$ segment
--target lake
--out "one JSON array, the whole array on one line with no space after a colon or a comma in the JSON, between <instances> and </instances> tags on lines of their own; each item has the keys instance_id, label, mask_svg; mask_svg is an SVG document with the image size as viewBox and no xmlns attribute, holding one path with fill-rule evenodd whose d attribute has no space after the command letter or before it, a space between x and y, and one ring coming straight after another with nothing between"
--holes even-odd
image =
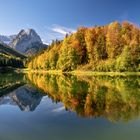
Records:
<instances>
[{"instance_id":1,"label":"lake","mask_svg":"<svg viewBox=\"0 0 140 140\"><path fill-rule=\"evenodd\" d=\"M64 75L35 74L20 74L11 73L0 75L0 139L3 140L69 140L130 140L138 140L140 136L140 76L117 76L113 77L109 76L76 76L64 74Z\"/></svg>"}]
</instances>

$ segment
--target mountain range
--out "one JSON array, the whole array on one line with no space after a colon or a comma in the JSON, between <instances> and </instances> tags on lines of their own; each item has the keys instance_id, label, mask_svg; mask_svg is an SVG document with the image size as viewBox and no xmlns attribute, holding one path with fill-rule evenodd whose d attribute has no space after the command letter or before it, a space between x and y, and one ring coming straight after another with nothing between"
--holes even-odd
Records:
<instances>
[{"instance_id":1,"label":"mountain range","mask_svg":"<svg viewBox=\"0 0 140 140\"><path fill-rule=\"evenodd\" d=\"M6 36L0 35L0 44L2 44L4 46L8 46L22 54L27 56L31 56L35 54L41 50L47 47L47 45L43 44L43 43L40 37L36 32L34 29L29 29L25 30L23 29L16 35Z\"/></svg>"},{"instance_id":2,"label":"mountain range","mask_svg":"<svg viewBox=\"0 0 140 140\"><path fill-rule=\"evenodd\" d=\"M15 35L6 36L4 35L0 35L0 41L8 45L8 43L9 45L11 41L12 43L12 40L17 36Z\"/></svg>"}]
</instances>

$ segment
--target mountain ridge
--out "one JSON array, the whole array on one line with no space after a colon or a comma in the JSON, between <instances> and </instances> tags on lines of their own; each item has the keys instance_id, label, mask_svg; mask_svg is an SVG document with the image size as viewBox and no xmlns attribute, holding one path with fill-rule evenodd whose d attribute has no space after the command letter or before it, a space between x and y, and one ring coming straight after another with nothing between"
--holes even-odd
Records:
<instances>
[{"instance_id":1,"label":"mountain ridge","mask_svg":"<svg viewBox=\"0 0 140 140\"><path fill-rule=\"evenodd\" d=\"M9 71L11 69L12 71L11 67L14 68L23 68L24 66L24 61L27 57L20 53L10 47L3 43L0 43L0 72L4 72L7 70L3 68L7 68L8 71L8 67L10 67Z\"/></svg>"},{"instance_id":2,"label":"mountain ridge","mask_svg":"<svg viewBox=\"0 0 140 140\"><path fill-rule=\"evenodd\" d=\"M11 56L13 56L23 59L27 57L13 49L7 45L5 44L0 43L0 53L1 53Z\"/></svg>"},{"instance_id":3,"label":"mountain ridge","mask_svg":"<svg viewBox=\"0 0 140 140\"><path fill-rule=\"evenodd\" d=\"M0 41L8 45L9 43L10 45L10 42L17 36L15 35L6 35L8 36L4 35L0 35Z\"/></svg>"}]
</instances>

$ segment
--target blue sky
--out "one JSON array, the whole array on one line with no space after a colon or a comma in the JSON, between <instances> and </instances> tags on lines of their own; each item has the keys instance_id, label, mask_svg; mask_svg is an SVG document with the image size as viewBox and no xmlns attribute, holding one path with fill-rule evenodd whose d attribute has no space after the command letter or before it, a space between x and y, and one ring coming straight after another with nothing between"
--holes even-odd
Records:
<instances>
[{"instance_id":1,"label":"blue sky","mask_svg":"<svg viewBox=\"0 0 140 140\"><path fill-rule=\"evenodd\" d=\"M66 32L73 32L80 26L87 26L104 25L116 20L120 21L127 20L136 24L140 25L140 0L0 0L0 34L7 35L16 34L22 29L30 28L34 28L42 38L44 42L51 42L51 40L56 38L60 39L64 37Z\"/></svg>"}]
</instances>

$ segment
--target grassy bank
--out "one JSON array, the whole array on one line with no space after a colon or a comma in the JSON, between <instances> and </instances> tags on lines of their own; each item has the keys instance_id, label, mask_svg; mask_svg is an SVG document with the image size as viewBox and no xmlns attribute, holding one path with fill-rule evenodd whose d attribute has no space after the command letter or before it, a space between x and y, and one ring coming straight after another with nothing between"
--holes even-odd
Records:
<instances>
[{"instance_id":1,"label":"grassy bank","mask_svg":"<svg viewBox=\"0 0 140 140\"><path fill-rule=\"evenodd\" d=\"M78 71L72 71L71 73L74 75L87 75L91 76L102 75L115 76L131 76L135 75L136 76L140 76L140 72L100 72L86 71L80 71L76 70Z\"/></svg>"},{"instance_id":2,"label":"grassy bank","mask_svg":"<svg viewBox=\"0 0 140 140\"><path fill-rule=\"evenodd\" d=\"M22 69L21 72L26 73L37 73L48 74L46 73L51 74L68 74L77 75L81 75L85 76L83 75L92 76L104 75L113 76L140 76L140 72L101 72L87 71L83 71L77 70L69 72L63 72L60 70L51 70L47 71L43 70L36 70L26 69Z\"/></svg>"}]
</instances>

